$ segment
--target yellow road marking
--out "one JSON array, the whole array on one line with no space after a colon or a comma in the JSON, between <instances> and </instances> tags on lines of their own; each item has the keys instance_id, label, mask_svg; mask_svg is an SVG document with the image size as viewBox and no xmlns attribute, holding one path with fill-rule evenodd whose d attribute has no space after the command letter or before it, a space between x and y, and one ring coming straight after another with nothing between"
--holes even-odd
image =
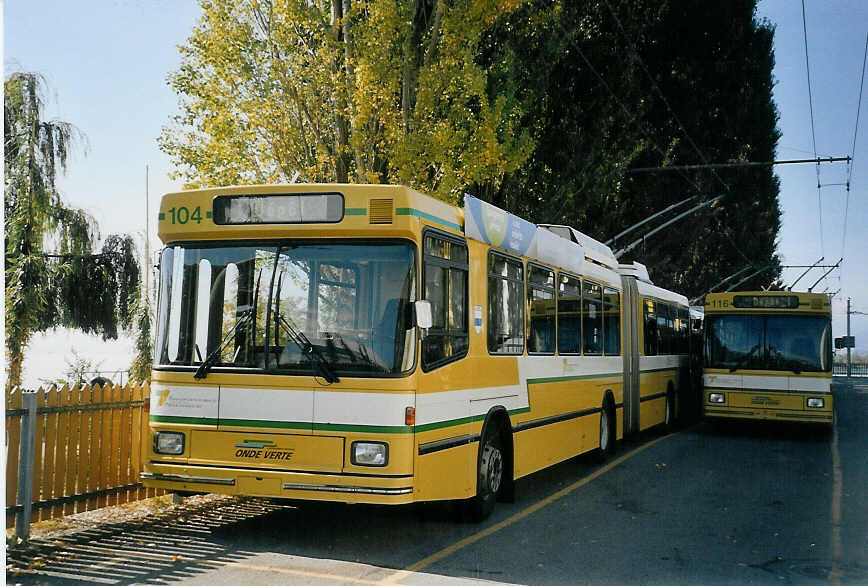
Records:
<instances>
[{"instance_id":1,"label":"yellow road marking","mask_svg":"<svg viewBox=\"0 0 868 586\"><path fill-rule=\"evenodd\" d=\"M668 437L672 437L673 433L655 439L616 459L589 475L560 490L546 498L533 504L506 519L461 540L405 568L405 572L416 572L429 566L476 542L497 532L525 518L552 503L566 496L629 459ZM388 583L400 578L391 576L382 583Z\"/></svg>"},{"instance_id":2,"label":"yellow road marking","mask_svg":"<svg viewBox=\"0 0 868 586\"><path fill-rule=\"evenodd\" d=\"M829 579L832 584L841 584L842 573L840 566L842 555L841 520L842 476L838 443L838 427L833 415L832 457L833 475L833 487L830 516L831 518L830 549L832 556L832 565L829 575Z\"/></svg>"}]
</instances>

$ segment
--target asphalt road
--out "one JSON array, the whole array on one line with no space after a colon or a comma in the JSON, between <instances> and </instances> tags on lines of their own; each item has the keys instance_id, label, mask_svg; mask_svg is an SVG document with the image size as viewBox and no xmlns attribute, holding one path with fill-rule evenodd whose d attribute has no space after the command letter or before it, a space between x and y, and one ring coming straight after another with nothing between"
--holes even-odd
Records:
<instances>
[{"instance_id":1,"label":"asphalt road","mask_svg":"<svg viewBox=\"0 0 868 586\"><path fill-rule=\"evenodd\" d=\"M516 503L499 505L490 519L478 525L457 520L454 506L440 504L402 508L328 505L285 506L258 500L236 501L128 525L118 525L65 539L63 543L35 543L27 550L9 551L8 583L147 583L180 582L213 586L243 583L270 584L458 584L476 580L528 584L711 584L868 583L868 381L852 385L837 383L838 422L833 434L794 425L699 424L667 436L651 433L639 441L620 445L617 456L601 467L588 458L574 459L519 482Z\"/></svg>"}]
</instances>

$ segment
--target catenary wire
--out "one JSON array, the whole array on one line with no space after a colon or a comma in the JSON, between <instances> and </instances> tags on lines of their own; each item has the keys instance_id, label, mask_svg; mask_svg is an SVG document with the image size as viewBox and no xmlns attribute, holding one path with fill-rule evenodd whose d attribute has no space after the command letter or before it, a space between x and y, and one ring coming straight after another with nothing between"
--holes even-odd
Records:
<instances>
[{"instance_id":1,"label":"catenary wire","mask_svg":"<svg viewBox=\"0 0 868 586\"><path fill-rule=\"evenodd\" d=\"M855 159L855 152L860 116L861 105L864 87L864 83L866 66L866 60L868 60L868 33L866 33L866 40L863 61L862 74L861 74L859 98L857 104L857 112L850 161L848 165L848 172L846 184L846 196L845 203L844 222L842 240L841 256L844 258L846 239L849 202L851 181Z\"/></svg>"},{"instance_id":2,"label":"catenary wire","mask_svg":"<svg viewBox=\"0 0 868 586\"><path fill-rule=\"evenodd\" d=\"M809 57L807 36L805 2L801 0L802 16L806 67L809 103L810 123L811 123L812 145L815 159L817 157L814 116L813 111L811 79L810 74ZM817 183L818 215L821 254L824 254L823 228L820 174L820 165L818 160L816 167Z\"/></svg>"},{"instance_id":3,"label":"catenary wire","mask_svg":"<svg viewBox=\"0 0 868 586\"><path fill-rule=\"evenodd\" d=\"M582 59L625 114L629 122L635 124L649 144L653 146L661 156L666 157L665 151L650 138L650 134L645 130L637 119L623 103L586 56L578 44L561 23L561 29L567 39L577 51ZM748 258L746 254L740 249L729 233L728 229L724 226L723 233L734 248L745 261L752 266L756 266L757 263ZM682 171L678 170L679 173L686 181L694 186L698 193L702 192L701 187L691 178Z\"/></svg>"},{"instance_id":4,"label":"catenary wire","mask_svg":"<svg viewBox=\"0 0 868 586\"><path fill-rule=\"evenodd\" d=\"M610 2L606 0L606 6L614 19L622 35L630 48L630 52L639 64L649 80L652 86L678 125L688 142L704 164L710 164L705 155L692 138L668 101L639 55L632 41L628 35ZM716 170L712 168L712 173L722 185L727 192L730 192L730 187L720 176Z\"/></svg>"}]
</instances>

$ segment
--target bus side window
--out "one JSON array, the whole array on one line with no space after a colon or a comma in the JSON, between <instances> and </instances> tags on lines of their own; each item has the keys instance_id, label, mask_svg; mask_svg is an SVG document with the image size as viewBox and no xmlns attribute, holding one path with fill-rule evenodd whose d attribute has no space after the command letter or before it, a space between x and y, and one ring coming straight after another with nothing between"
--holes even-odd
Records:
<instances>
[{"instance_id":1,"label":"bus side window","mask_svg":"<svg viewBox=\"0 0 868 586\"><path fill-rule=\"evenodd\" d=\"M677 330L678 332L678 354L688 354L689 348L688 340L689 332L689 313L687 308L680 306L677 308L678 314Z\"/></svg>"},{"instance_id":2,"label":"bus side window","mask_svg":"<svg viewBox=\"0 0 868 586\"><path fill-rule=\"evenodd\" d=\"M645 299L644 304L644 344L645 356L652 356L657 355L658 341L657 320L655 312L655 302L649 299Z\"/></svg>"},{"instance_id":3,"label":"bus side window","mask_svg":"<svg viewBox=\"0 0 868 586\"><path fill-rule=\"evenodd\" d=\"M606 355L613 356L620 354L620 295L618 290L608 287L604 287L604 325L603 329L604 335L604 350Z\"/></svg>"},{"instance_id":4,"label":"bus side window","mask_svg":"<svg viewBox=\"0 0 868 586\"><path fill-rule=\"evenodd\" d=\"M523 291L524 285L523 266L520 260L507 257L493 251L489 253L488 272L488 321L487 332L489 352L493 354L519 355L523 353L524 345L524 310Z\"/></svg>"},{"instance_id":5,"label":"bus side window","mask_svg":"<svg viewBox=\"0 0 868 586\"><path fill-rule=\"evenodd\" d=\"M663 355L672 354L672 328L671 307L668 303L656 303L657 315L658 354Z\"/></svg>"},{"instance_id":6,"label":"bus side window","mask_svg":"<svg viewBox=\"0 0 868 586\"><path fill-rule=\"evenodd\" d=\"M584 355L601 355L603 350L603 317L602 286L585 279L583 287L582 314Z\"/></svg>"},{"instance_id":7,"label":"bus side window","mask_svg":"<svg viewBox=\"0 0 868 586\"><path fill-rule=\"evenodd\" d=\"M422 365L425 370L437 367L465 356L468 348L468 251L465 243L453 237L436 235L429 232L424 236L423 255L424 293L422 297L431 303L433 323L422 343Z\"/></svg>"},{"instance_id":8,"label":"bus side window","mask_svg":"<svg viewBox=\"0 0 868 586\"><path fill-rule=\"evenodd\" d=\"M555 308L554 272L550 269L534 265L530 265L528 269L527 298L528 302L529 318L528 352L540 354L554 354L555 348Z\"/></svg>"},{"instance_id":9,"label":"bus side window","mask_svg":"<svg viewBox=\"0 0 868 586\"><path fill-rule=\"evenodd\" d=\"M578 355L582 353L581 326L581 283L580 279L562 274L560 273L557 306L557 328L558 352L562 355Z\"/></svg>"}]
</instances>

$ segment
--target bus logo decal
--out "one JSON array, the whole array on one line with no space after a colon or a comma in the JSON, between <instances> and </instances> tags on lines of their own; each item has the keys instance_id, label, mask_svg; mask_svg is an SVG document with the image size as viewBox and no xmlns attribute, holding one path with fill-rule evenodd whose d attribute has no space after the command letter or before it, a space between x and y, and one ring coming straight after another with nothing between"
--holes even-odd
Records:
<instances>
[{"instance_id":1,"label":"bus logo decal","mask_svg":"<svg viewBox=\"0 0 868 586\"><path fill-rule=\"evenodd\" d=\"M235 457L253 460L290 460L294 454L294 449L290 448L280 448L275 442L268 440L245 440L241 444L234 444L237 449L235 453Z\"/></svg>"},{"instance_id":2,"label":"bus logo decal","mask_svg":"<svg viewBox=\"0 0 868 586\"><path fill-rule=\"evenodd\" d=\"M752 397L751 402L753 404L759 404L776 405L780 404L780 401L773 399L769 397L762 396Z\"/></svg>"}]
</instances>

